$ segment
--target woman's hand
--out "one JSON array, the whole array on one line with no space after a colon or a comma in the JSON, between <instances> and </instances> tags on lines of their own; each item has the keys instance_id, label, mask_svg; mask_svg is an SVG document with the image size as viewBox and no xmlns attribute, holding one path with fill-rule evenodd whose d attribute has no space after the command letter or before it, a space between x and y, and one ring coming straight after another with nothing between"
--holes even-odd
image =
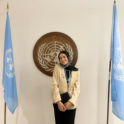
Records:
<instances>
[{"instance_id":1,"label":"woman's hand","mask_svg":"<svg viewBox=\"0 0 124 124\"><path fill-rule=\"evenodd\" d=\"M66 109L70 108L73 104L69 101L64 104L64 105Z\"/></svg>"},{"instance_id":2,"label":"woman's hand","mask_svg":"<svg viewBox=\"0 0 124 124\"><path fill-rule=\"evenodd\" d=\"M67 111L66 110L66 107L64 105L60 100L59 102L57 102L59 110L63 112Z\"/></svg>"}]
</instances>

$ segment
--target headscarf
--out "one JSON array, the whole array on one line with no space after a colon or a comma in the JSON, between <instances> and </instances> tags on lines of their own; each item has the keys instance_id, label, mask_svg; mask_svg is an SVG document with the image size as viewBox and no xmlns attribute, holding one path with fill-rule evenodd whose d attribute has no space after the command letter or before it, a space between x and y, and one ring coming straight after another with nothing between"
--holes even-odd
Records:
<instances>
[{"instance_id":1,"label":"headscarf","mask_svg":"<svg viewBox=\"0 0 124 124\"><path fill-rule=\"evenodd\" d=\"M69 53L66 51L61 51L58 56L59 61L60 60L59 55L62 53L66 55L68 60L68 63L64 65L60 62L60 65L67 70L79 71L77 70L79 69L71 65L71 59Z\"/></svg>"}]
</instances>

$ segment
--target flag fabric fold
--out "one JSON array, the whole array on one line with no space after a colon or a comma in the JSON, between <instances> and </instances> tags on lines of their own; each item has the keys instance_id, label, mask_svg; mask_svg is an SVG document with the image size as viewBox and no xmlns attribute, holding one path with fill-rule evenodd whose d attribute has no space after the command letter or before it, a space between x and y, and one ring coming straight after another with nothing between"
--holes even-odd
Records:
<instances>
[{"instance_id":1,"label":"flag fabric fold","mask_svg":"<svg viewBox=\"0 0 124 124\"><path fill-rule=\"evenodd\" d=\"M10 22L9 17L9 13L7 12L6 26L5 33L4 51L3 66L3 79L2 83L4 88L4 99L8 108L12 114L13 114L15 110L18 105L18 98L17 94L16 83L15 72L14 67L13 52L12 46L11 35Z\"/></svg>"},{"instance_id":2,"label":"flag fabric fold","mask_svg":"<svg viewBox=\"0 0 124 124\"><path fill-rule=\"evenodd\" d=\"M117 13L116 4L114 4L113 7L113 18L112 39L112 60L111 77L111 92L112 108L112 112L119 118L124 121L124 81L123 70L122 63L121 46L120 42L119 27Z\"/></svg>"}]
</instances>

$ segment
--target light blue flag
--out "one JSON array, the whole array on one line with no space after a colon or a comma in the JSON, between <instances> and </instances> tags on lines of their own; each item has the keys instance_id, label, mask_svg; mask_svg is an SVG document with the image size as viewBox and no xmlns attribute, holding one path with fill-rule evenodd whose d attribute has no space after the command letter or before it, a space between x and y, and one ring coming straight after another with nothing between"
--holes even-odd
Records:
<instances>
[{"instance_id":1,"label":"light blue flag","mask_svg":"<svg viewBox=\"0 0 124 124\"><path fill-rule=\"evenodd\" d=\"M121 47L120 42L119 29L117 13L116 4L114 4L113 7L113 21L112 38L112 62L111 79L111 92L112 108L112 112L119 118L124 121L124 80L123 71L122 62Z\"/></svg>"},{"instance_id":2,"label":"light blue flag","mask_svg":"<svg viewBox=\"0 0 124 124\"><path fill-rule=\"evenodd\" d=\"M18 99L17 94L16 83L15 74L14 67L13 52L12 46L11 35L10 24L8 11L7 14L6 24L5 37L4 52L3 68L3 82L2 82L4 89L4 99L8 108L12 114L13 114L15 110L18 105Z\"/></svg>"}]
</instances>

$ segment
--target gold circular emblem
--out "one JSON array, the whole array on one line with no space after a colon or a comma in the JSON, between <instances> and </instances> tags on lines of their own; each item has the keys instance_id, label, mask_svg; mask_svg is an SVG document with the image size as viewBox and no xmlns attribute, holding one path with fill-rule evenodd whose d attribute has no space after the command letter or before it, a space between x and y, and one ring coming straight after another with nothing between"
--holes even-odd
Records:
<instances>
[{"instance_id":1,"label":"gold circular emblem","mask_svg":"<svg viewBox=\"0 0 124 124\"><path fill-rule=\"evenodd\" d=\"M63 33L57 32L50 32L52 33L48 33L42 36L36 43L34 47L33 53L33 57L35 64L40 71L49 76L52 76L53 71L55 64L59 63L58 56L58 54L61 52L59 51L65 50L69 53L72 61L72 63L73 67L76 63L78 57L78 53L76 45L72 39L70 37Z\"/></svg>"}]
</instances>

